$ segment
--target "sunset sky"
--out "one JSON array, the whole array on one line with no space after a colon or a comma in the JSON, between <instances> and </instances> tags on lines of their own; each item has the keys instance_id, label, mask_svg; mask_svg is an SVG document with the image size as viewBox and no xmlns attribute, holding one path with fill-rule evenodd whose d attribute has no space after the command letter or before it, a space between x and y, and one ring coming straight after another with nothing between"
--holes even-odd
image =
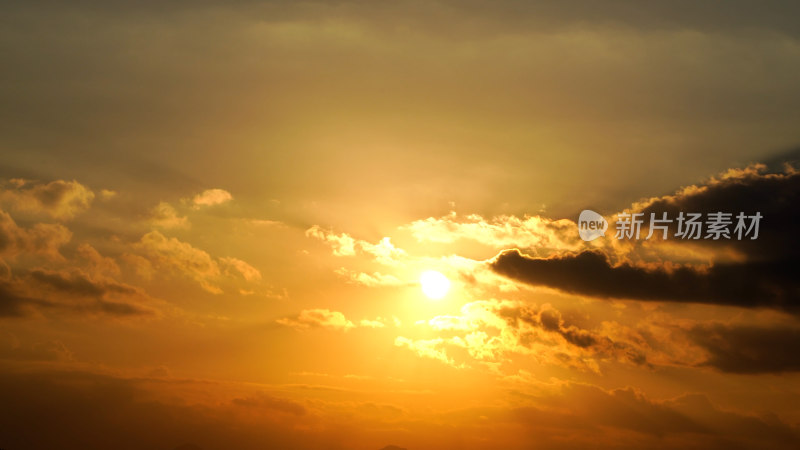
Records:
<instances>
[{"instance_id":1,"label":"sunset sky","mask_svg":"<svg viewBox=\"0 0 800 450\"><path fill-rule=\"evenodd\" d=\"M336 449L370 450L640 448L800 448L800 47L800 6L794 2L411 1L407 2L324 1L10 1L0 9L0 449L161 449L165 450ZM643 239L615 239L621 213L676 217L680 213L761 214L758 239ZM606 235L587 243L578 236L578 215L589 208L610 222Z\"/></svg>"}]
</instances>

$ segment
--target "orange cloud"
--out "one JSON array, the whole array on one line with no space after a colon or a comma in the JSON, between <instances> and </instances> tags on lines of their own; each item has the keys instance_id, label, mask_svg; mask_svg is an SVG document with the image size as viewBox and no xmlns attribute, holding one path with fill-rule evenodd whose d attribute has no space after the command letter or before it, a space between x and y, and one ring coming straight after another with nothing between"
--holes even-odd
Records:
<instances>
[{"instance_id":1,"label":"orange cloud","mask_svg":"<svg viewBox=\"0 0 800 450\"><path fill-rule=\"evenodd\" d=\"M323 328L341 331L346 331L356 326L340 312L326 309L313 309L311 310L302 310L297 317L277 319L277 323L287 326L299 329L319 328Z\"/></svg>"},{"instance_id":2,"label":"orange cloud","mask_svg":"<svg viewBox=\"0 0 800 450\"><path fill-rule=\"evenodd\" d=\"M320 240L330 245L335 256L354 256L358 254L365 254L374 258L376 262L386 265L393 265L397 263L399 259L406 257L407 253L402 249L395 247L391 242L390 237L385 237L375 244L362 240L355 239L346 233L336 234L333 231L324 229L317 224L306 230L306 236Z\"/></svg>"},{"instance_id":3,"label":"orange cloud","mask_svg":"<svg viewBox=\"0 0 800 450\"><path fill-rule=\"evenodd\" d=\"M554 220L538 216L519 217L508 215L498 216L488 219L476 214L461 216L452 211L448 215L436 218L432 217L415 221L400 228L409 231L419 242L453 243L463 240L472 241L495 248L504 248L515 246L547 254L557 251L577 250L584 245L575 231L575 223L566 219Z\"/></svg>"},{"instance_id":4,"label":"orange cloud","mask_svg":"<svg viewBox=\"0 0 800 450\"><path fill-rule=\"evenodd\" d=\"M0 255L12 259L21 254L37 256L52 260L62 260L63 257L60 252L60 248L72 239L72 234L67 228L60 224L37 223L28 228L19 227L7 212L0 211Z\"/></svg>"},{"instance_id":5,"label":"orange cloud","mask_svg":"<svg viewBox=\"0 0 800 450\"><path fill-rule=\"evenodd\" d=\"M0 193L0 201L15 210L43 214L61 220L70 219L89 208L95 196L91 190L76 181L70 181L58 180L46 183L20 179L13 179L6 183Z\"/></svg>"},{"instance_id":6,"label":"orange cloud","mask_svg":"<svg viewBox=\"0 0 800 450\"><path fill-rule=\"evenodd\" d=\"M149 222L153 225L164 229L181 228L187 228L189 225L189 219L185 216L180 216L173 206L166 202L161 202L150 211Z\"/></svg>"},{"instance_id":7,"label":"orange cloud","mask_svg":"<svg viewBox=\"0 0 800 450\"><path fill-rule=\"evenodd\" d=\"M385 328L385 320L379 317L374 320L367 319L363 319L355 323L346 318L344 314L338 311L332 311L328 309L310 309L301 311L298 315L290 317L281 318L275 321L282 325L301 330L318 328L339 331L347 331L356 327L371 328Z\"/></svg>"},{"instance_id":8,"label":"orange cloud","mask_svg":"<svg viewBox=\"0 0 800 450\"><path fill-rule=\"evenodd\" d=\"M192 205L196 209L203 207L214 206L229 202L233 200L233 196L227 191L222 189L208 189L194 196L191 201Z\"/></svg>"}]
</instances>

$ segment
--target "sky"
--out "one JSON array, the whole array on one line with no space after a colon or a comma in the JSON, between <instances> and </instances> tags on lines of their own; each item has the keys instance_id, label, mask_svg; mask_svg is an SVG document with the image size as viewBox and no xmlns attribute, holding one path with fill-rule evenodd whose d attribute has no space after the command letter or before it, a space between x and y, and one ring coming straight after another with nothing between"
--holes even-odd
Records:
<instances>
[{"instance_id":1,"label":"sky","mask_svg":"<svg viewBox=\"0 0 800 450\"><path fill-rule=\"evenodd\" d=\"M255 1L11 1L0 4L0 403L0 449L345 449L798 448L800 441L800 289L797 233L800 199L800 8L793 2L492 1ZM645 219L640 240L616 236L627 216L677 218L680 213L731 213L731 237L680 238L676 220L663 233ZM607 219L606 234L587 242L579 236L579 214L588 208ZM758 235L735 236L737 214L760 217Z\"/></svg>"}]
</instances>

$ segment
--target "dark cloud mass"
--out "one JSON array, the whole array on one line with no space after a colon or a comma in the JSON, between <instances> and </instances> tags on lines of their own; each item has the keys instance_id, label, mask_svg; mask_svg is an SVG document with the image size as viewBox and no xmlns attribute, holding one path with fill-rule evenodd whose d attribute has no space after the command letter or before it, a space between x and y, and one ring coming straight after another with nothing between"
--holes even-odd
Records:
<instances>
[{"instance_id":1,"label":"dark cloud mass","mask_svg":"<svg viewBox=\"0 0 800 450\"><path fill-rule=\"evenodd\" d=\"M789 372L800 372L800 360L796 351L800 346L800 328L785 326L768 327L760 326L732 326L721 324L701 324L690 329L687 334L693 342L707 351L709 356L705 364L725 372L747 374Z\"/></svg>"},{"instance_id":2,"label":"dark cloud mass","mask_svg":"<svg viewBox=\"0 0 800 450\"><path fill-rule=\"evenodd\" d=\"M133 286L110 279L95 279L80 270L66 271L53 271L36 268L21 276L13 276L9 280L0 282L0 317L25 317L36 311L43 312L50 310L92 315L103 315L119 317L144 317L156 315L156 310L144 304L149 298L143 291Z\"/></svg>"},{"instance_id":3,"label":"dark cloud mass","mask_svg":"<svg viewBox=\"0 0 800 450\"><path fill-rule=\"evenodd\" d=\"M530 347L534 339L531 330L538 329L559 335L569 344L579 350L586 355L591 355L600 359L615 359L619 361L626 361L638 366L648 365L647 357L643 350L627 342L615 341L608 337L596 332L566 323L559 311L549 306L541 308L522 304L501 305L492 312L504 320L513 330L518 344L524 347Z\"/></svg>"},{"instance_id":4,"label":"dark cloud mass","mask_svg":"<svg viewBox=\"0 0 800 450\"><path fill-rule=\"evenodd\" d=\"M718 264L704 273L688 267L671 270L637 267L627 263L613 267L606 256L596 251L586 251L579 254L550 258L533 258L523 255L517 250L509 250L501 253L491 264L493 269L499 273L527 283L546 286L572 293L607 298L705 303L749 307L769 307L796 312L798 308L798 291L800 285L791 266L782 261L745 264Z\"/></svg>"},{"instance_id":5,"label":"dark cloud mass","mask_svg":"<svg viewBox=\"0 0 800 450\"><path fill-rule=\"evenodd\" d=\"M51 372L0 372L0 444L4 448L113 449L233 449L370 448L349 446L347 433L312 426L305 428L292 426L296 407L286 408L292 402L272 398L266 407L273 409L277 405L277 414L256 420L248 419L247 413L254 405L223 402L215 406L177 404L162 400L152 400L148 385L143 380L72 371ZM774 417L765 418L722 410L700 394L688 395L665 401L655 400L632 388L609 390L578 383L566 383L560 393L537 395L537 405L526 404L500 409L479 409L482 423L514 424L537 438L538 444L545 448L796 448L800 439L796 427ZM468 424L459 428L435 427L433 431L446 435L465 435L475 431ZM471 448L456 436L446 448ZM383 449L401 450L406 447L390 445Z\"/></svg>"},{"instance_id":6,"label":"dark cloud mass","mask_svg":"<svg viewBox=\"0 0 800 450\"><path fill-rule=\"evenodd\" d=\"M0 422L0 447L12 449L171 449L188 442L198 442L205 449L321 448L324 444L316 437L307 437L287 427L265 420L258 424L237 423L232 414L235 410L223 407L215 410L201 406L191 406L146 400L149 393L140 381L82 372L63 371L51 373L1 373L0 379Z\"/></svg>"},{"instance_id":7,"label":"dark cloud mass","mask_svg":"<svg viewBox=\"0 0 800 450\"><path fill-rule=\"evenodd\" d=\"M50 303L42 300L22 296L13 291L12 287L4 283L0 283L0 317L21 317L27 315L34 306L50 306Z\"/></svg>"},{"instance_id":8,"label":"dark cloud mass","mask_svg":"<svg viewBox=\"0 0 800 450\"><path fill-rule=\"evenodd\" d=\"M578 347L587 348L597 344L601 338L591 333L590 331L578 328L573 325L565 325L560 312L552 308L538 310L531 307L515 307L501 307L496 313L503 318L513 327L517 328L521 322L536 328L541 328L549 332L553 332L561 335L567 342Z\"/></svg>"},{"instance_id":9,"label":"dark cloud mass","mask_svg":"<svg viewBox=\"0 0 800 450\"><path fill-rule=\"evenodd\" d=\"M713 212L729 212L736 216L740 211L750 216L758 212L763 216L758 238L754 240L745 238L741 240L701 241L705 245L719 247L727 245L732 246L736 251L746 254L749 260L760 261L776 261L785 260L789 262L800 260L800 241L796 231L800 223L800 173L792 169L785 173L763 173L765 166L757 165L743 171L732 171L722 175L722 179L713 180L696 191L691 190L675 195L656 198L646 203L640 210L647 219L652 214L659 218L664 212L671 218L676 218L679 212L699 212L705 214ZM674 222L670 229L671 236L677 230Z\"/></svg>"},{"instance_id":10,"label":"dark cloud mass","mask_svg":"<svg viewBox=\"0 0 800 450\"><path fill-rule=\"evenodd\" d=\"M797 238L796 228L800 220L800 173L792 171L782 174L763 174L745 171L733 173L700 187L687 189L673 196L666 196L646 202L638 209L648 217L652 212L659 218L662 211L674 218L680 211L706 213L719 211L752 214L759 211L763 217L758 239L728 240L717 241L701 240L691 243L715 250L727 248L743 256L741 261L716 263L706 270L688 266L673 268L661 264L645 266L626 262L612 264L609 255L600 250L589 250L579 253L546 258L535 258L524 255L518 250L506 250L489 263L496 272L527 283L551 287L567 292L604 298L619 298L652 301L693 302L748 307L768 307L796 313L800 306L800 280L797 276L797 269L800 265L800 242ZM684 243L673 236L671 242ZM613 223L608 234L613 236Z\"/></svg>"}]
</instances>

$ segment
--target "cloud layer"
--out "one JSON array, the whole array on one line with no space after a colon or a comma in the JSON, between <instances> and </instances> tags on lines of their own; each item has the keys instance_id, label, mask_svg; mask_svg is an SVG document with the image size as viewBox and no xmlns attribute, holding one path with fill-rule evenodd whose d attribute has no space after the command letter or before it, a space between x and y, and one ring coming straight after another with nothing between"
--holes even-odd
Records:
<instances>
[{"instance_id":1,"label":"cloud layer","mask_svg":"<svg viewBox=\"0 0 800 450\"><path fill-rule=\"evenodd\" d=\"M674 218L681 211L707 214L716 211L745 212L749 215L759 211L763 216L759 237L755 240L701 241L665 241L671 245L704 248L713 257L710 267L671 264L669 252L659 257L660 242L653 243L647 250L656 257L648 261L630 259L644 244L633 242L634 249L610 246L599 249L549 257L529 257L516 250L503 251L489 263L496 272L527 283L551 287L567 292L593 297L704 303L748 307L768 307L796 313L800 304L800 282L793 271L800 263L800 244L796 237L795 224L800 223L800 211L792 205L800 204L800 174L792 169L784 173L762 173L763 165L750 170L730 171L704 185L687 187L674 195L652 199L637 204L630 210L658 216L665 212ZM715 254L726 255L733 253L736 261L713 261Z\"/></svg>"}]
</instances>

